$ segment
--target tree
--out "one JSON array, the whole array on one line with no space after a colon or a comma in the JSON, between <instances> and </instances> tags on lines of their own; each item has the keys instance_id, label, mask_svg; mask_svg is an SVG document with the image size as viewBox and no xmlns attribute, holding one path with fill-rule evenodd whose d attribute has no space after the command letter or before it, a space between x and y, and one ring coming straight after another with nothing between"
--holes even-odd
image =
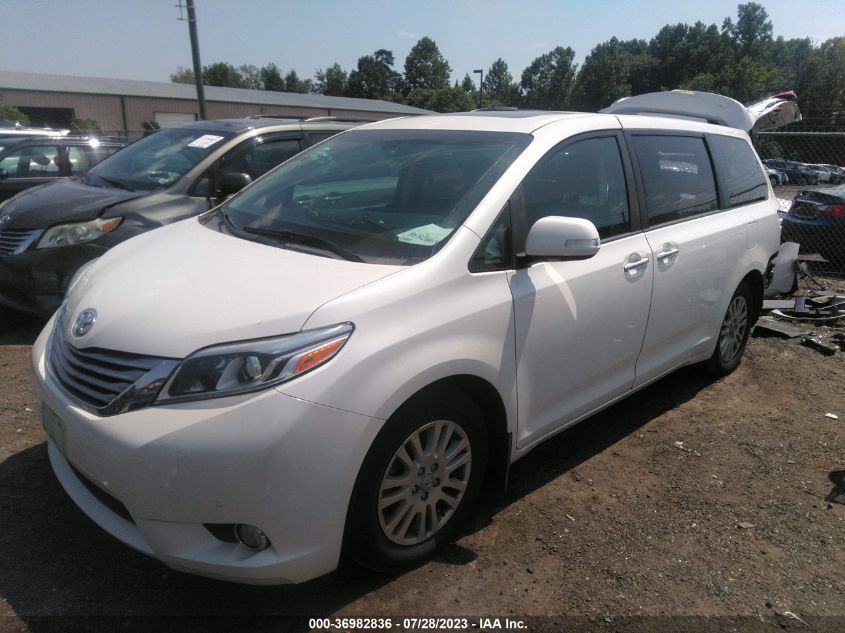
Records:
<instances>
[{"instance_id":1,"label":"tree","mask_svg":"<svg viewBox=\"0 0 845 633\"><path fill-rule=\"evenodd\" d=\"M275 63L269 63L259 69L259 74L263 90L285 92L285 82L281 74L281 71Z\"/></svg>"},{"instance_id":2,"label":"tree","mask_svg":"<svg viewBox=\"0 0 845 633\"><path fill-rule=\"evenodd\" d=\"M424 36L414 46L406 58L405 65L405 90L409 93L420 88L437 90L449 88L449 79L451 71L451 67L439 50L435 42L430 38Z\"/></svg>"},{"instance_id":3,"label":"tree","mask_svg":"<svg viewBox=\"0 0 845 633\"><path fill-rule=\"evenodd\" d=\"M73 118L70 125L70 129L75 132L85 133L100 132L102 131L97 121L89 118Z\"/></svg>"},{"instance_id":4,"label":"tree","mask_svg":"<svg viewBox=\"0 0 845 633\"><path fill-rule=\"evenodd\" d=\"M448 86L439 89L427 88L418 88L409 93L407 99L408 103L414 106L443 113L450 112L459 112L472 110L477 107L476 99L474 95L463 90L460 85Z\"/></svg>"},{"instance_id":5,"label":"tree","mask_svg":"<svg viewBox=\"0 0 845 633\"><path fill-rule=\"evenodd\" d=\"M172 83L195 84L195 76L192 69L178 66L176 71L169 76Z\"/></svg>"},{"instance_id":6,"label":"tree","mask_svg":"<svg viewBox=\"0 0 845 633\"><path fill-rule=\"evenodd\" d=\"M523 71L520 85L522 92L521 106L542 109L558 110L567 108L570 102L570 95L577 66L574 62L575 52L569 47L564 48L560 46L537 58Z\"/></svg>"},{"instance_id":7,"label":"tree","mask_svg":"<svg viewBox=\"0 0 845 633\"><path fill-rule=\"evenodd\" d=\"M773 26L764 7L754 2L738 5L738 19L735 26L729 17L724 19L722 30L731 37L737 45L741 54L746 55L757 53L761 50L761 45L772 41Z\"/></svg>"},{"instance_id":8,"label":"tree","mask_svg":"<svg viewBox=\"0 0 845 633\"><path fill-rule=\"evenodd\" d=\"M476 90L475 82L473 78L467 73L461 82L460 87L467 93L474 93Z\"/></svg>"},{"instance_id":9,"label":"tree","mask_svg":"<svg viewBox=\"0 0 845 633\"><path fill-rule=\"evenodd\" d=\"M314 91L317 93L332 96L342 96L346 94L348 86L348 77L346 72L341 69L340 64L336 63L324 70L319 68L315 73L316 81L314 85Z\"/></svg>"},{"instance_id":10,"label":"tree","mask_svg":"<svg viewBox=\"0 0 845 633\"><path fill-rule=\"evenodd\" d=\"M585 59L578 75L578 97L579 105L588 111L594 111L609 105L621 97L631 95L631 86L628 79L629 75L631 55L616 37L596 46Z\"/></svg>"},{"instance_id":11,"label":"tree","mask_svg":"<svg viewBox=\"0 0 845 633\"><path fill-rule=\"evenodd\" d=\"M399 93L401 82L401 75L393 69L394 59L392 52L385 49L379 49L372 55L359 58L356 69L351 72L348 79L348 92L350 96L364 98L376 99L399 100Z\"/></svg>"},{"instance_id":12,"label":"tree","mask_svg":"<svg viewBox=\"0 0 845 633\"><path fill-rule=\"evenodd\" d=\"M295 70L291 70L285 77L284 79L286 91L296 93L303 93L303 94L311 92L312 86L312 82L310 79L300 80Z\"/></svg>"},{"instance_id":13,"label":"tree","mask_svg":"<svg viewBox=\"0 0 845 633\"><path fill-rule=\"evenodd\" d=\"M241 87L258 90L262 88L262 83L260 71L257 67L251 64L244 64L238 67L238 71L241 76L243 86Z\"/></svg>"},{"instance_id":14,"label":"tree","mask_svg":"<svg viewBox=\"0 0 845 633\"><path fill-rule=\"evenodd\" d=\"M225 62L218 62L203 67L202 75L203 83L209 86L236 87L240 88L244 86L244 81L238 70L232 64Z\"/></svg>"},{"instance_id":15,"label":"tree","mask_svg":"<svg viewBox=\"0 0 845 633\"><path fill-rule=\"evenodd\" d=\"M491 66L486 73L484 81L484 89L486 94L492 102L502 105L509 106L514 106L518 105L519 95L519 88L513 81L513 77L509 71L507 63L499 57Z\"/></svg>"},{"instance_id":16,"label":"tree","mask_svg":"<svg viewBox=\"0 0 845 633\"><path fill-rule=\"evenodd\" d=\"M5 121L18 123L24 126L29 125L29 118L15 106L6 106L0 105L0 121Z\"/></svg>"}]
</instances>

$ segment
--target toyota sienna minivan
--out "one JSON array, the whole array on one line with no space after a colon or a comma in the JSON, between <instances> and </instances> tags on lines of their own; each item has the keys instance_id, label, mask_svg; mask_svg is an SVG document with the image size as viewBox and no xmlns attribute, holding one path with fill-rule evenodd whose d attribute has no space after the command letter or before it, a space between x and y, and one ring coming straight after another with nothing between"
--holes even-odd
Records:
<instances>
[{"instance_id":1,"label":"toyota sienna minivan","mask_svg":"<svg viewBox=\"0 0 845 633\"><path fill-rule=\"evenodd\" d=\"M89 517L116 538L178 570L247 583L297 583L331 571L344 553L377 570L394 570L422 561L449 539L467 516L487 474L501 473L542 441L680 367L700 362L719 376L737 367L758 312L779 239L778 204L746 132L753 123L741 105L722 97L718 109L707 106L714 96L685 93L694 111L685 118L648 115L650 104L621 103L642 113L479 112L388 120L343 132L289 160L210 212L125 241L77 273L64 302L32 347L32 366L52 467L65 490Z\"/></svg>"}]
</instances>

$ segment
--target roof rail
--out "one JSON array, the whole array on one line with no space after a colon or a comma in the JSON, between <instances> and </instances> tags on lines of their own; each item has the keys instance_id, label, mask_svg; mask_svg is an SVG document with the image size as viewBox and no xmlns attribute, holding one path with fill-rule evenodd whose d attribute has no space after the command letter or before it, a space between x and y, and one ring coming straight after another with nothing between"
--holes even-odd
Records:
<instances>
[{"instance_id":1,"label":"roof rail","mask_svg":"<svg viewBox=\"0 0 845 633\"><path fill-rule=\"evenodd\" d=\"M358 122L362 123L369 122L374 122L380 119L370 119L347 117L323 116L316 117L312 117L301 120L303 122Z\"/></svg>"},{"instance_id":2,"label":"roof rail","mask_svg":"<svg viewBox=\"0 0 845 633\"><path fill-rule=\"evenodd\" d=\"M507 106L489 106L472 110L472 112L495 112L500 111L504 112L511 111L517 111L518 109L517 107Z\"/></svg>"}]
</instances>

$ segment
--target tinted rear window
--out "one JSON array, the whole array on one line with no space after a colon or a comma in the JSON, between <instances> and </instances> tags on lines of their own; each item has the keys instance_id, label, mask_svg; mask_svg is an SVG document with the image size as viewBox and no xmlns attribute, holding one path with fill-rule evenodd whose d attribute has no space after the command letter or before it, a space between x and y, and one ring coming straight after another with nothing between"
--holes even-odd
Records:
<instances>
[{"instance_id":1,"label":"tinted rear window","mask_svg":"<svg viewBox=\"0 0 845 633\"><path fill-rule=\"evenodd\" d=\"M710 144L716 164L726 186L729 199L729 206L733 207L761 200L768 199L768 186L767 181L751 148L748 143L741 139L715 135L710 138Z\"/></svg>"},{"instance_id":2,"label":"tinted rear window","mask_svg":"<svg viewBox=\"0 0 845 633\"><path fill-rule=\"evenodd\" d=\"M649 221L649 225L657 225L716 210L718 203L714 177L707 148L702 138L665 135L635 135L633 140L642 175Z\"/></svg>"}]
</instances>

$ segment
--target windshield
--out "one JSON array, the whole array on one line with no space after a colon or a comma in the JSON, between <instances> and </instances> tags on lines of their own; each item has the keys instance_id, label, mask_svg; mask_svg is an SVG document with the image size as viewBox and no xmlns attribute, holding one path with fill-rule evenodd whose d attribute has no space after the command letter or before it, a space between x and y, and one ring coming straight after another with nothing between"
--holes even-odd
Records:
<instances>
[{"instance_id":1,"label":"windshield","mask_svg":"<svg viewBox=\"0 0 845 633\"><path fill-rule=\"evenodd\" d=\"M89 171L100 181L89 184L100 184L104 182L109 185L132 190L149 190L170 186L183 176L209 154L234 135L230 133L218 131L213 132L192 128L168 128L139 140L105 159Z\"/></svg>"},{"instance_id":2,"label":"windshield","mask_svg":"<svg viewBox=\"0 0 845 633\"><path fill-rule=\"evenodd\" d=\"M322 243L327 251L350 254L347 258L374 263L412 264L428 258L443 245L532 138L528 134L437 130L357 130L336 136L290 160L223 205L221 210L230 224L248 234L272 238L274 233L282 241L293 238L313 244Z\"/></svg>"}]
</instances>

